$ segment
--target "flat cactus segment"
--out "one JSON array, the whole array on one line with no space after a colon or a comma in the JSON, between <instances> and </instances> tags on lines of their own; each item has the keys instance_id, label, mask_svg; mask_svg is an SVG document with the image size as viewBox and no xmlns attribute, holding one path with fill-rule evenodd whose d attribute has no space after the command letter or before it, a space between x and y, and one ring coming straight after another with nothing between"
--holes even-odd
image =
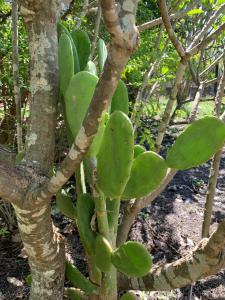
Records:
<instances>
[{"instance_id":1,"label":"flat cactus segment","mask_svg":"<svg viewBox=\"0 0 225 300\"><path fill-rule=\"evenodd\" d=\"M120 299L121 300L138 300L138 299L135 294L131 292L127 292L127 293L123 295Z\"/></svg>"},{"instance_id":2,"label":"flat cactus segment","mask_svg":"<svg viewBox=\"0 0 225 300\"><path fill-rule=\"evenodd\" d=\"M118 270L119 271L125 274L130 277L142 277L148 274L152 266L152 258L151 256L143 245L137 242L130 241L128 242L127 242L122 245L112 253L111 260L113 264Z\"/></svg>"},{"instance_id":3,"label":"flat cactus segment","mask_svg":"<svg viewBox=\"0 0 225 300\"><path fill-rule=\"evenodd\" d=\"M59 42L58 54L59 66L60 87L61 92L64 96L69 85L71 79L74 74L74 62L72 46L70 39L66 33L62 33L60 37Z\"/></svg>"},{"instance_id":4,"label":"flat cactus segment","mask_svg":"<svg viewBox=\"0 0 225 300\"><path fill-rule=\"evenodd\" d=\"M71 288L70 287L67 291L67 295L70 300L85 300L85 299L80 291L75 290Z\"/></svg>"},{"instance_id":5,"label":"flat cactus segment","mask_svg":"<svg viewBox=\"0 0 225 300\"><path fill-rule=\"evenodd\" d=\"M99 63L99 67L101 73L104 67L105 62L107 58L107 50L104 40L101 39L101 37L98 41L98 50L99 56L98 54Z\"/></svg>"},{"instance_id":6,"label":"flat cactus segment","mask_svg":"<svg viewBox=\"0 0 225 300\"><path fill-rule=\"evenodd\" d=\"M107 124L105 129L104 134L97 158L97 184L101 191L104 193L106 197L115 198L119 197L122 193L129 178L132 163L133 155L133 130L132 125L128 117L123 113L119 111L115 111L111 116Z\"/></svg>"},{"instance_id":7,"label":"flat cactus segment","mask_svg":"<svg viewBox=\"0 0 225 300\"><path fill-rule=\"evenodd\" d=\"M134 148L134 158L135 158L142 153L146 151L146 150L143 146L139 145L135 145Z\"/></svg>"},{"instance_id":8,"label":"flat cactus segment","mask_svg":"<svg viewBox=\"0 0 225 300\"><path fill-rule=\"evenodd\" d=\"M167 165L164 159L159 155L155 153L150 151L146 151L136 157L133 161L130 177L123 194L121 199L126 199L139 198L145 196L158 187L164 178L166 174L167 170Z\"/></svg>"},{"instance_id":9,"label":"flat cactus segment","mask_svg":"<svg viewBox=\"0 0 225 300\"><path fill-rule=\"evenodd\" d=\"M97 287L97 286L90 282L78 269L69 262L66 262L66 277L73 285L75 287L80 289L86 293L88 293L88 294L96 292L98 288Z\"/></svg>"},{"instance_id":10,"label":"flat cactus segment","mask_svg":"<svg viewBox=\"0 0 225 300\"><path fill-rule=\"evenodd\" d=\"M88 61L87 65L86 66L85 70L91 73L96 76L97 76L97 71L96 66L93 61Z\"/></svg>"},{"instance_id":11,"label":"flat cactus segment","mask_svg":"<svg viewBox=\"0 0 225 300\"><path fill-rule=\"evenodd\" d=\"M70 33L68 33L68 35L70 39L72 46L73 53L74 63L74 74L78 73L79 71L80 73L80 66L79 59L76 47L74 42Z\"/></svg>"},{"instance_id":12,"label":"flat cactus segment","mask_svg":"<svg viewBox=\"0 0 225 300\"><path fill-rule=\"evenodd\" d=\"M108 240L102 236L100 235L98 235L96 239L95 250L95 261L96 265L100 270L104 272L108 272L110 270L111 262L111 258L112 248Z\"/></svg>"},{"instance_id":13,"label":"flat cactus segment","mask_svg":"<svg viewBox=\"0 0 225 300\"><path fill-rule=\"evenodd\" d=\"M96 235L94 231L92 230L91 225L92 216L94 215L94 211L95 207L94 202L91 196L87 194L80 194L77 200L77 207L76 205L77 213L77 225L81 240L84 246L87 253L93 255L95 251L95 243Z\"/></svg>"},{"instance_id":14,"label":"flat cactus segment","mask_svg":"<svg viewBox=\"0 0 225 300\"><path fill-rule=\"evenodd\" d=\"M99 151L103 137L106 125L109 119L109 117L108 113L104 113L102 117L102 119L99 126L97 133L95 136L90 148L88 152L88 155L91 157L96 157Z\"/></svg>"},{"instance_id":15,"label":"flat cactus segment","mask_svg":"<svg viewBox=\"0 0 225 300\"><path fill-rule=\"evenodd\" d=\"M82 30L75 30L77 31L73 31L72 34L71 34L77 50L80 64L80 69L81 71L84 70L87 64L90 53L91 47L91 43L88 35L87 32L86 32Z\"/></svg>"},{"instance_id":16,"label":"flat cactus segment","mask_svg":"<svg viewBox=\"0 0 225 300\"><path fill-rule=\"evenodd\" d=\"M61 190L57 193L56 198L56 204L58 208L61 212L63 214L67 217L68 217L73 220L76 218L76 209L70 197L67 195Z\"/></svg>"},{"instance_id":17,"label":"flat cactus segment","mask_svg":"<svg viewBox=\"0 0 225 300\"><path fill-rule=\"evenodd\" d=\"M89 106L93 96L95 88L98 82L98 78L92 74L86 71L82 71L73 76L68 87L65 97L66 116L69 126L74 138L75 138L81 126Z\"/></svg>"},{"instance_id":18,"label":"flat cactus segment","mask_svg":"<svg viewBox=\"0 0 225 300\"><path fill-rule=\"evenodd\" d=\"M117 110L121 111L128 115L129 111L129 100L127 88L125 84L122 80L119 80L119 82L116 90L112 98L111 109L111 113L112 113Z\"/></svg>"},{"instance_id":19,"label":"flat cactus segment","mask_svg":"<svg viewBox=\"0 0 225 300\"><path fill-rule=\"evenodd\" d=\"M195 167L205 162L211 158L215 153L223 147L225 140L225 125L222 121L215 117L208 116L203 118L192 123L177 139L168 153L166 161L169 167L180 170L183 170Z\"/></svg>"},{"instance_id":20,"label":"flat cactus segment","mask_svg":"<svg viewBox=\"0 0 225 300\"><path fill-rule=\"evenodd\" d=\"M59 21L57 24L57 27L58 41L59 39L61 35L61 34L66 33L66 34L70 34L68 29L62 24L63 23Z\"/></svg>"}]
</instances>

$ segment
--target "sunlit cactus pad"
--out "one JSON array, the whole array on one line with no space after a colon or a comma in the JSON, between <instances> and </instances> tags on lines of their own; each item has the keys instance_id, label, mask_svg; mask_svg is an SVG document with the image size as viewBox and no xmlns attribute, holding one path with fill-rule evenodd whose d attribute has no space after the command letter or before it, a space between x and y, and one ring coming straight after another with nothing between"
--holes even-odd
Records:
<instances>
[{"instance_id":1,"label":"sunlit cactus pad","mask_svg":"<svg viewBox=\"0 0 225 300\"><path fill-rule=\"evenodd\" d=\"M99 152L97 156L97 174L98 178L97 182L98 186L105 195L110 198L119 197L122 193L128 180L131 168L133 156L133 130L132 125L128 117L123 113L119 111L115 111L111 116L106 126Z\"/></svg>"},{"instance_id":2,"label":"sunlit cactus pad","mask_svg":"<svg viewBox=\"0 0 225 300\"><path fill-rule=\"evenodd\" d=\"M68 123L74 137L76 136L81 126L93 96L94 92L96 86L98 81L98 77L86 71L82 71L73 76L68 87L65 97L66 105L66 115Z\"/></svg>"},{"instance_id":3,"label":"sunlit cactus pad","mask_svg":"<svg viewBox=\"0 0 225 300\"><path fill-rule=\"evenodd\" d=\"M152 258L151 256L143 245L137 242L129 241L120 246L120 247L113 252L112 257L112 262L115 267L121 272L125 274L130 277L142 277L146 275L147 275L151 268L152 264Z\"/></svg>"},{"instance_id":4,"label":"sunlit cactus pad","mask_svg":"<svg viewBox=\"0 0 225 300\"><path fill-rule=\"evenodd\" d=\"M108 240L101 235L98 235L96 239L95 250L95 256L96 254L95 261L96 265L100 270L104 272L108 272L110 270L111 264L111 258L112 248Z\"/></svg>"},{"instance_id":5,"label":"sunlit cactus pad","mask_svg":"<svg viewBox=\"0 0 225 300\"><path fill-rule=\"evenodd\" d=\"M199 165L205 162L213 156L218 150L222 148L225 140L225 125L222 121L215 117L208 116L203 118L192 123L177 139L170 150L169 149L168 155L166 160L169 167L180 170L188 169Z\"/></svg>"},{"instance_id":6,"label":"sunlit cactus pad","mask_svg":"<svg viewBox=\"0 0 225 300\"><path fill-rule=\"evenodd\" d=\"M167 168L165 161L162 157L155 153L150 151L146 151L138 155L134 160L132 166L130 177L123 194L121 199L127 199L138 198L146 195L158 187L164 178L166 174Z\"/></svg>"}]
</instances>

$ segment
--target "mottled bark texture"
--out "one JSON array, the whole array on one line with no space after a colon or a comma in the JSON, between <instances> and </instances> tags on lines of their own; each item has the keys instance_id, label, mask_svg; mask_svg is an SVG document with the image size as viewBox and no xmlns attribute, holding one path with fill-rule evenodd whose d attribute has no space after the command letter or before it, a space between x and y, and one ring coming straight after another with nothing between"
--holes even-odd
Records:
<instances>
[{"instance_id":1,"label":"mottled bark texture","mask_svg":"<svg viewBox=\"0 0 225 300\"><path fill-rule=\"evenodd\" d=\"M225 220L219 224L219 225L216 231L211 236L209 239L206 238L200 241L193 251L180 259L176 261L154 269L145 277L137 279L138 278L131 279L127 278L123 275L119 274L119 286L120 290L137 290L160 291L167 291L186 286L208 276L216 273L225 266L224 254L225 240Z\"/></svg>"},{"instance_id":2,"label":"mottled bark texture","mask_svg":"<svg viewBox=\"0 0 225 300\"><path fill-rule=\"evenodd\" d=\"M26 0L20 1L20 8L28 34L29 42L31 78L30 83L31 98L30 109L30 126L26 140L26 152L24 166L25 175L29 169L30 183L23 196L13 205L15 209L21 236L26 251L28 255L32 278L32 282L30 296L30 300L59 300L63 299L64 284L64 270L65 260L63 239L55 229L52 223L51 216L50 197L46 197L42 194L38 194L37 190L46 182L48 173L53 163L56 119L56 107L58 96L58 83L57 34L56 27L57 19L60 8L60 3L55 0L48 1Z\"/></svg>"},{"instance_id":3,"label":"mottled bark texture","mask_svg":"<svg viewBox=\"0 0 225 300\"><path fill-rule=\"evenodd\" d=\"M17 140L17 144L18 152L22 151L23 147L22 138L22 133L21 112L21 95L19 81L19 61L18 40L18 7L17 0L13 0L12 3L12 43L13 53L12 57L13 63L13 77L14 95L16 110L16 122Z\"/></svg>"}]
</instances>

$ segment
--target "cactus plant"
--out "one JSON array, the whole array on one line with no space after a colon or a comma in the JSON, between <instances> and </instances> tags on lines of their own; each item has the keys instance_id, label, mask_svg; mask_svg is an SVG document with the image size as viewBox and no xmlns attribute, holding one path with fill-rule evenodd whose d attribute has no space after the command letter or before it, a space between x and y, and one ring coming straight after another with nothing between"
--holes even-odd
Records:
<instances>
[{"instance_id":1,"label":"cactus plant","mask_svg":"<svg viewBox=\"0 0 225 300\"><path fill-rule=\"evenodd\" d=\"M92 230L91 225L92 216L94 215L94 208L95 210L94 202L91 196L87 194L82 194L78 197L76 206L77 212L77 225L81 240L88 254L92 254L95 253L95 243L96 235L94 231Z\"/></svg>"},{"instance_id":2,"label":"cactus plant","mask_svg":"<svg viewBox=\"0 0 225 300\"><path fill-rule=\"evenodd\" d=\"M87 65L86 66L85 70L91 73L96 76L97 76L97 71L95 63L92 61L88 61Z\"/></svg>"},{"instance_id":3,"label":"cactus plant","mask_svg":"<svg viewBox=\"0 0 225 300\"><path fill-rule=\"evenodd\" d=\"M110 270L111 264L111 258L112 248L108 240L101 235L98 235L96 239L95 250L95 261L96 265L100 270L104 272L108 272Z\"/></svg>"},{"instance_id":4,"label":"cactus plant","mask_svg":"<svg viewBox=\"0 0 225 300\"><path fill-rule=\"evenodd\" d=\"M58 55L59 57L59 67L60 73L59 71L60 83L60 89L62 94L65 95L68 86L71 79L74 74L74 62L73 51L71 41L67 34L66 33L62 33L59 40L59 51Z\"/></svg>"},{"instance_id":5,"label":"cactus plant","mask_svg":"<svg viewBox=\"0 0 225 300\"><path fill-rule=\"evenodd\" d=\"M195 167L205 162L213 156L218 150L222 148L225 140L225 124L217 118L212 116L208 116L203 118L192 123L177 139L170 150L168 151L168 155L166 161L169 167L180 170L183 170Z\"/></svg>"},{"instance_id":6,"label":"cactus plant","mask_svg":"<svg viewBox=\"0 0 225 300\"><path fill-rule=\"evenodd\" d=\"M69 281L74 285L74 287L80 288L83 291L89 294L92 293L97 292L98 288L98 287L88 280L78 269L69 262L66 262L66 276Z\"/></svg>"},{"instance_id":7,"label":"cactus plant","mask_svg":"<svg viewBox=\"0 0 225 300\"><path fill-rule=\"evenodd\" d=\"M127 116L123 113L119 111L115 111L111 116L107 124L105 129L104 134L100 148L97 158L97 184L101 191L108 197L112 198L121 196L127 182L129 178L133 156L133 131L131 123Z\"/></svg>"},{"instance_id":8,"label":"cactus plant","mask_svg":"<svg viewBox=\"0 0 225 300\"><path fill-rule=\"evenodd\" d=\"M120 246L119 248L115 250L112 254L111 260L114 266L121 272L125 274L130 277L142 277L148 274L151 268L152 264L152 259L150 255L146 249L143 245L137 242L129 241Z\"/></svg>"},{"instance_id":9,"label":"cactus plant","mask_svg":"<svg viewBox=\"0 0 225 300\"><path fill-rule=\"evenodd\" d=\"M118 110L123 112L128 115L129 111L129 100L127 88L125 84L122 80L119 80L117 88L112 98L111 109L111 113Z\"/></svg>"},{"instance_id":10,"label":"cactus plant","mask_svg":"<svg viewBox=\"0 0 225 300\"><path fill-rule=\"evenodd\" d=\"M125 199L139 198L148 194L159 186L161 182L166 175L167 167L165 160L159 155L151 151L147 151L140 154L133 160L131 172L129 180L127 184L123 193L122 198Z\"/></svg>"},{"instance_id":11,"label":"cactus plant","mask_svg":"<svg viewBox=\"0 0 225 300\"><path fill-rule=\"evenodd\" d=\"M98 78L92 74L86 71L82 71L73 76L70 82L65 95L66 117L70 128L74 138L77 134L80 128L89 106L98 80Z\"/></svg>"},{"instance_id":12,"label":"cactus plant","mask_svg":"<svg viewBox=\"0 0 225 300\"><path fill-rule=\"evenodd\" d=\"M100 72L102 72L107 56L107 49L104 41L100 38L98 41L98 51L99 55L98 53L99 66Z\"/></svg>"},{"instance_id":13,"label":"cactus plant","mask_svg":"<svg viewBox=\"0 0 225 300\"><path fill-rule=\"evenodd\" d=\"M135 294L131 292L127 292L127 293L123 295L120 299L121 300L137 300L137 298Z\"/></svg>"},{"instance_id":14,"label":"cactus plant","mask_svg":"<svg viewBox=\"0 0 225 300\"><path fill-rule=\"evenodd\" d=\"M59 210L66 216L73 220L76 218L76 209L70 197L61 189L57 194L56 197L56 204Z\"/></svg>"},{"instance_id":15,"label":"cactus plant","mask_svg":"<svg viewBox=\"0 0 225 300\"><path fill-rule=\"evenodd\" d=\"M76 30L71 33L71 34L76 47L79 59L80 65L80 69L81 71L84 70L87 64L90 53L91 47L91 43L88 35L85 31L81 30Z\"/></svg>"},{"instance_id":16,"label":"cactus plant","mask_svg":"<svg viewBox=\"0 0 225 300\"><path fill-rule=\"evenodd\" d=\"M143 146L139 145L135 145L134 148L134 158L135 158L142 153L146 151L146 150Z\"/></svg>"}]
</instances>

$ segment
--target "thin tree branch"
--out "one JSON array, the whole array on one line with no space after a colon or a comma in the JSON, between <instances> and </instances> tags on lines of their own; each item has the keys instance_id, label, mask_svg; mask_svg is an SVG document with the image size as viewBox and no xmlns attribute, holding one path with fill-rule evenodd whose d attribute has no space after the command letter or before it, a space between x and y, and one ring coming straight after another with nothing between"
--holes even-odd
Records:
<instances>
[{"instance_id":1,"label":"thin tree branch","mask_svg":"<svg viewBox=\"0 0 225 300\"><path fill-rule=\"evenodd\" d=\"M177 38L174 32L173 28L171 24L169 15L167 7L165 0L158 0L160 8L160 10L163 22L169 37L171 41L181 58L182 59L184 59L186 55L185 50L184 50L182 45Z\"/></svg>"},{"instance_id":2,"label":"thin tree branch","mask_svg":"<svg viewBox=\"0 0 225 300\"><path fill-rule=\"evenodd\" d=\"M225 239L225 219L218 226L216 231L211 235L209 239L205 238L195 247L192 252L174 262L165 265L161 267L154 268L147 276L137 279L130 279L119 273L119 290L133 290L156 291L168 291L177 288L182 288L208 276L213 275L220 271L225 265L224 255Z\"/></svg>"}]
</instances>

